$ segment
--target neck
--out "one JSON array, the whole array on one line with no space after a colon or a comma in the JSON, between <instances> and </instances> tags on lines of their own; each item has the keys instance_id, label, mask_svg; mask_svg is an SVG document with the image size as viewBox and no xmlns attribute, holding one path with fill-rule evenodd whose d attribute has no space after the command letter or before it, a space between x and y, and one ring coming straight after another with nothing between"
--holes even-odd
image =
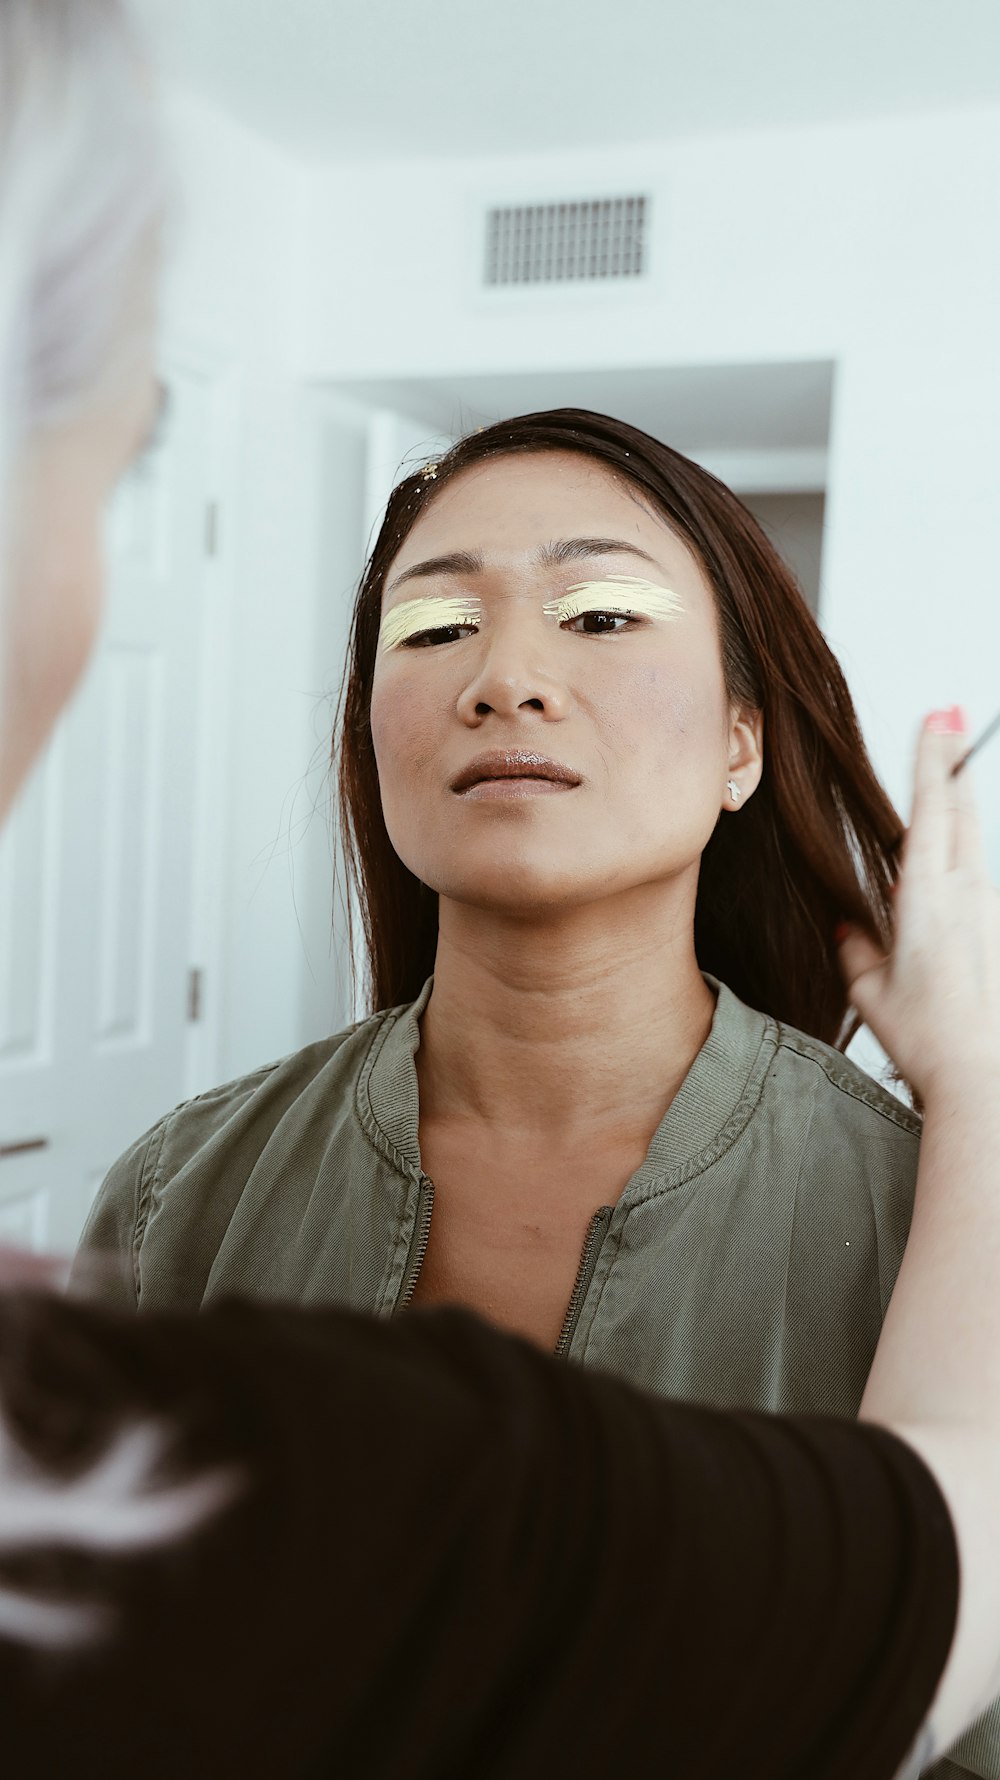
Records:
<instances>
[{"instance_id":1,"label":"neck","mask_svg":"<svg viewBox=\"0 0 1000 1780\"><path fill-rule=\"evenodd\" d=\"M715 1000L699 971L693 948L693 885L680 901L657 884L541 922L506 917L442 900L434 985L422 1022L417 1061L422 1118L446 1120L470 1118L500 1133L538 1134L541 1143L582 1142L617 1129L651 1135L709 1033Z\"/></svg>"}]
</instances>

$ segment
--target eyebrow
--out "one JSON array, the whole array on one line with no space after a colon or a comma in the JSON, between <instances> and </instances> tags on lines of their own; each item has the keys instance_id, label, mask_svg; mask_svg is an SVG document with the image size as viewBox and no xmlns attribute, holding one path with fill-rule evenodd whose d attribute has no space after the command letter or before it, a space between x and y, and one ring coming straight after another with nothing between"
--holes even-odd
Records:
<instances>
[{"instance_id":1,"label":"eyebrow","mask_svg":"<svg viewBox=\"0 0 1000 1780\"><path fill-rule=\"evenodd\" d=\"M636 545L614 538L596 537L556 540L540 548L536 557L537 566L545 568L601 556L627 554L660 568L654 557ZM458 551L430 558L411 566L395 578L386 589L386 597L411 580L442 575L472 575L484 572L486 564L482 553Z\"/></svg>"}]
</instances>

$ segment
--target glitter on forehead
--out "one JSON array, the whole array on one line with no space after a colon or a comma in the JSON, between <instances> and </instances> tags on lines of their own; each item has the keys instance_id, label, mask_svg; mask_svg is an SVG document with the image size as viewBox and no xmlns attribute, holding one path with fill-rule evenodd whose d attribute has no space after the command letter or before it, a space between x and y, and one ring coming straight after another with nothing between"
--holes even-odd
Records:
<instances>
[{"instance_id":1,"label":"glitter on forehead","mask_svg":"<svg viewBox=\"0 0 1000 1780\"><path fill-rule=\"evenodd\" d=\"M382 651L398 648L411 638L424 631L453 626L479 626L482 614L482 602L477 597L425 597L405 602L393 608L383 616L380 628L379 645Z\"/></svg>"},{"instance_id":2,"label":"glitter on forehead","mask_svg":"<svg viewBox=\"0 0 1000 1780\"><path fill-rule=\"evenodd\" d=\"M683 603L673 590L639 577L618 576L574 585L558 598L545 603L542 611L564 623L587 611L604 610L635 616L644 616L663 621L669 621L684 611Z\"/></svg>"}]
</instances>

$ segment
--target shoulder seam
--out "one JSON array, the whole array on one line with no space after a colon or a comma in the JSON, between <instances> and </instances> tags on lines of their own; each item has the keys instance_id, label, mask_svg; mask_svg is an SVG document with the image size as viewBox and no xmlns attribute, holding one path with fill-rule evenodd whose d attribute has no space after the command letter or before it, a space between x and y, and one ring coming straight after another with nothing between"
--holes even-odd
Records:
<instances>
[{"instance_id":1,"label":"shoulder seam","mask_svg":"<svg viewBox=\"0 0 1000 1780\"><path fill-rule=\"evenodd\" d=\"M177 1104L165 1117L165 1122L169 1122L176 1115L189 1107L209 1102L216 1097L230 1093L237 1088L250 1094L269 1077L281 1069L284 1065L297 1059L306 1051L318 1046L330 1045L337 1039L338 1049L368 1023L379 1019L381 1015L374 1015L355 1022L337 1033L298 1048L271 1062L260 1066L212 1087Z\"/></svg>"},{"instance_id":2,"label":"shoulder seam","mask_svg":"<svg viewBox=\"0 0 1000 1780\"><path fill-rule=\"evenodd\" d=\"M230 1092L235 1088L245 1089L249 1094L267 1078L278 1070L285 1059L280 1059L222 1083L180 1102L167 1113L160 1122L165 1127L178 1114L190 1107L198 1105Z\"/></svg>"},{"instance_id":3,"label":"shoulder seam","mask_svg":"<svg viewBox=\"0 0 1000 1780\"><path fill-rule=\"evenodd\" d=\"M141 1297L141 1251L148 1219L153 1187L159 1171L159 1163L168 1123L173 1114L168 1114L153 1128L145 1149L139 1175L139 1191L136 1203L136 1213L132 1247L133 1269L137 1307Z\"/></svg>"},{"instance_id":4,"label":"shoulder seam","mask_svg":"<svg viewBox=\"0 0 1000 1780\"><path fill-rule=\"evenodd\" d=\"M889 1122L912 1135L919 1136L922 1128L919 1116L907 1108L878 1083L851 1064L844 1070L838 1069L826 1047L816 1048L806 1035L779 1024L778 1049L787 1049L818 1066L833 1086L861 1104L865 1105Z\"/></svg>"}]
</instances>

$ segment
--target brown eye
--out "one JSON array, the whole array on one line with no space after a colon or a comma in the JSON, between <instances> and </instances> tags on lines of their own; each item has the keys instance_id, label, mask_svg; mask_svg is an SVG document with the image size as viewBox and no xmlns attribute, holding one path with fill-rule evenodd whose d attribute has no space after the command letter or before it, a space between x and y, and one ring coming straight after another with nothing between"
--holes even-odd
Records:
<instances>
[{"instance_id":1,"label":"brown eye","mask_svg":"<svg viewBox=\"0 0 1000 1780\"><path fill-rule=\"evenodd\" d=\"M597 635L614 635L619 634L636 621L632 615L625 613L597 610L581 613L574 619L567 621L563 628L574 630L576 634Z\"/></svg>"},{"instance_id":2,"label":"brown eye","mask_svg":"<svg viewBox=\"0 0 1000 1780\"><path fill-rule=\"evenodd\" d=\"M419 648L435 646L439 644L452 642L464 635L475 635L479 627L470 625L450 625L430 629L416 633L405 641L404 648Z\"/></svg>"}]
</instances>

